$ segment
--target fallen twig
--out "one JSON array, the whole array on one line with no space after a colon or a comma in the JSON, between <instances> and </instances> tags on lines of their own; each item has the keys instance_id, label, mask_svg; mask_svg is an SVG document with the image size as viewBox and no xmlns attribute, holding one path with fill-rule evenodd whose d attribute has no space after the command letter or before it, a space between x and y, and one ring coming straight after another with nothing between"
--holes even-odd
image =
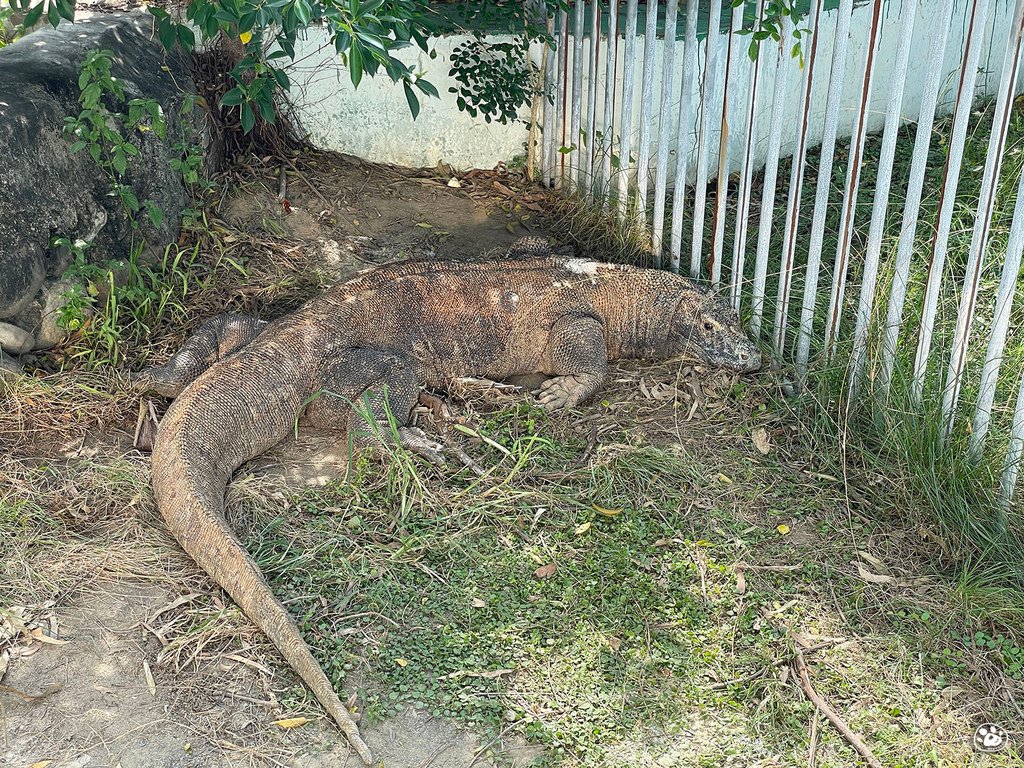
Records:
<instances>
[{"instance_id":1,"label":"fallen twig","mask_svg":"<svg viewBox=\"0 0 1024 768\"><path fill-rule=\"evenodd\" d=\"M817 752L819 736L819 728L820 710L815 708L810 725L808 763L808 768L816 768L817 764Z\"/></svg>"},{"instance_id":2,"label":"fallen twig","mask_svg":"<svg viewBox=\"0 0 1024 768\"><path fill-rule=\"evenodd\" d=\"M815 690L811 684L807 666L802 652L797 650L793 658L793 668L799 678L803 692L819 711L825 715L832 724L860 755L871 768L883 768L881 764L867 745Z\"/></svg>"}]
</instances>

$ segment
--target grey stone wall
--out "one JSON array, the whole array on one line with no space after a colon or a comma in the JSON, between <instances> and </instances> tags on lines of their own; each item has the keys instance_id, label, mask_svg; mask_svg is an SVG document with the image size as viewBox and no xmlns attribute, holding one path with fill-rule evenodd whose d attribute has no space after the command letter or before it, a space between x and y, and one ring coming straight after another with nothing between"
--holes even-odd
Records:
<instances>
[{"instance_id":1,"label":"grey stone wall","mask_svg":"<svg viewBox=\"0 0 1024 768\"><path fill-rule=\"evenodd\" d=\"M50 247L51 238L61 236L93 243L88 252L91 262L128 257L131 227L119 201L109 195L109 180L85 151L72 155L62 131L65 117L79 114L78 79L85 56L94 49L109 49L116 55L112 72L125 86L126 98L153 98L162 106L169 129L163 141L152 133L141 134L141 156L133 161L125 178L140 199L151 199L166 213L159 229L146 222L141 232L149 245L160 249L177 238L181 215L188 198L179 173L172 168L173 146L185 133L191 142L203 144L201 109L183 117L182 106L187 94L194 94L195 87L184 60L166 54L157 40L151 38L151 19L144 11L98 17L37 31L0 51L0 348L9 358L0 360L0 372L16 367L9 357L56 344L62 331L53 321L60 304L59 295L69 287L58 283L71 261L71 254Z\"/></svg>"}]
</instances>

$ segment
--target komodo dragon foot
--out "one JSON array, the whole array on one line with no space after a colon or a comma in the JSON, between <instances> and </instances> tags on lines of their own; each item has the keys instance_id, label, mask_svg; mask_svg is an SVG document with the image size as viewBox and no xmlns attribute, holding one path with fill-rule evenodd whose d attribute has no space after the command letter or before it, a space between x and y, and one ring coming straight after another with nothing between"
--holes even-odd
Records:
<instances>
[{"instance_id":1,"label":"komodo dragon foot","mask_svg":"<svg viewBox=\"0 0 1024 768\"><path fill-rule=\"evenodd\" d=\"M441 443L431 440L424 431L416 427L402 426L397 429L398 437L402 446L411 452L421 456L436 466L440 466L445 464L443 453L445 446Z\"/></svg>"},{"instance_id":2,"label":"komodo dragon foot","mask_svg":"<svg viewBox=\"0 0 1024 768\"><path fill-rule=\"evenodd\" d=\"M538 404L546 410L551 411L573 407L585 401L596 389L594 377L583 374L558 376L545 380L534 393L537 397Z\"/></svg>"}]
</instances>

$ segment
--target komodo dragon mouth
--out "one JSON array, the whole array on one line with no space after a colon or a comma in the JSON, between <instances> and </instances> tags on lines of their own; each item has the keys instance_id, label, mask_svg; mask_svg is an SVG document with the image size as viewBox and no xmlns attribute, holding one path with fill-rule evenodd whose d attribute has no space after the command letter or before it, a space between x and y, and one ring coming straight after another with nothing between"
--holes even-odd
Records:
<instances>
[{"instance_id":1,"label":"komodo dragon mouth","mask_svg":"<svg viewBox=\"0 0 1024 768\"><path fill-rule=\"evenodd\" d=\"M373 269L314 298L291 315L269 323L235 314L209 319L167 364L141 373L137 387L175 398L158 430L152 454L153 489L160 512L183 549L220 585L274 644L343 731L362 760L369 765L373 759L354 722L282 604L273 595L262 573L224 520L224 496L231 474L241 465L271 448L293 430L300 413L304 424L343 430L359 419L377 421L376 435L396 435L401 444L433 461L442 461L444 448L408 423L423 384L437 385L463 375L499 379L539 373L549 376L539 388L538 403L549 409L571 408L585 402L604 385L611 361L628 358L665 359L680 354L694 354L710 364L745 372L760 367L761 356L729 304L683 277L664 272L551 255L547 242L529 237L514 243L504 258L481 262L404 262ZM355 414L349 403L367 402L369 413Z\"/></svg>"}]
</instances>

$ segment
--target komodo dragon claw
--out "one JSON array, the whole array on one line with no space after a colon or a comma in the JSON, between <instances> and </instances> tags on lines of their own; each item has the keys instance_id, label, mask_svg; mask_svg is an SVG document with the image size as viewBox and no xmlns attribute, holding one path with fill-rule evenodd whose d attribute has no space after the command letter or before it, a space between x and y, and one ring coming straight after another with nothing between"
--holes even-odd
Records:
<instances>
[{"instance_id":1,"label":"komodo dragon claw","mask_svg":"<svg viewBox=\"0 0 1024 768\"><path fill-rule=\"evenodd\" d=\"M398 428L399 440L404 448L425 458L436 466L441 466L446 463L443 455L444 445L430 439L423 430L416 427L403 426Z\"/></svg>"}]
</instances>

